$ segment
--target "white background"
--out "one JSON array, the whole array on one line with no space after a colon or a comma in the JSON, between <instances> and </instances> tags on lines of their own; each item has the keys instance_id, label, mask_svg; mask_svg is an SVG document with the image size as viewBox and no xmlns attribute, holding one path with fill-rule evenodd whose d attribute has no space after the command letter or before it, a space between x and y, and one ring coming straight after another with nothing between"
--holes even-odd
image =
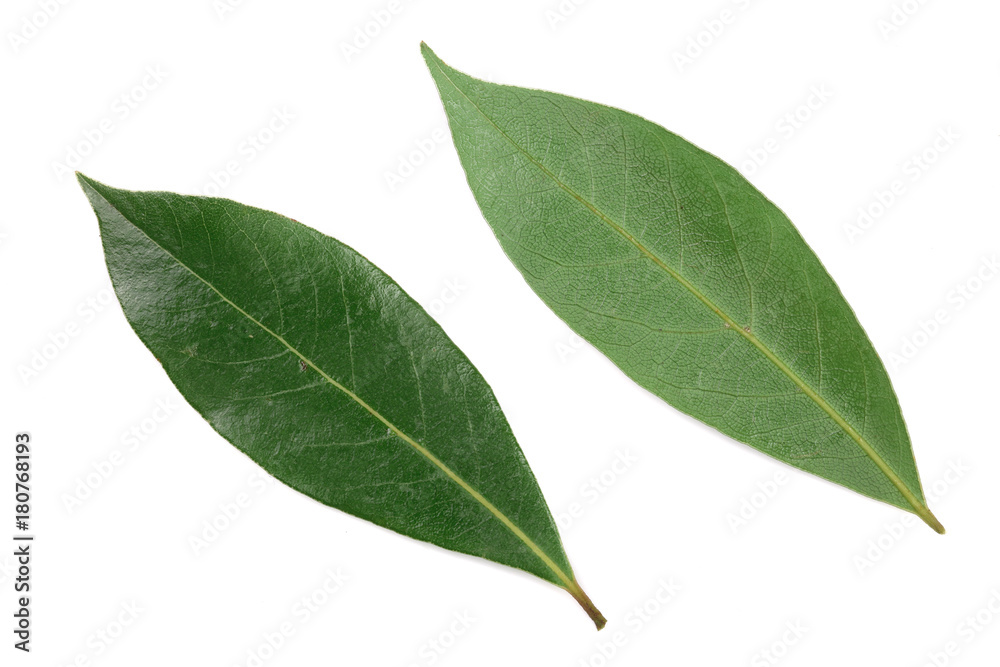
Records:
<instances>
[{"instance_id":1,"label":"white background","mask_svg":"<svg viewBox=\"0 0 1000 667\"><path fill-rule=\"evenodd\" d=\"M994 666L1000 651L1000 523L997 512L997 279L985 263L1000 250L995 201L998 181L997 4L985 2L909 2L890 32L893 2L610 2L530 2L404 1L386 26L349 58L343 51L388 0L334 3L250 0L222 13L211 0L146 3L104 0L58 4L51 19L38 14L45 2L6 0L2 18L3 153L0 258L4 353L0 440L26 429L34 436L34 652L12 650L11 548L1 548L3 665L251 665L266 636L290 621L295 632L263 665L483 665L922 665L954 643L938 665ZM640 113L736 165L789 215L840 285L891 371L933 509L949 530L943 538L896 510L780 464L684 416L636 386L599 353L584 345L538 300L503 255L468 190L449 136L435 144L447 121L417 47L423 39L454 67L485 79L566 93ZM261 490L259 470L189 408L130 329L111 295L94 215L73 178L56 173L76 150L89 153L69 166L116 187L200 193L231 160L240 170L221 191L224 196L289 215L349 244L378 264L434 314L493 386L555 514L579 502L583 513L561 531L579 580L610 620L600 634L565 592L523 573L409 540L309 500L277 483ZM242 493L250 504L197 556L189 541ZM898 178L903 192L853 243L844 229ZM338 569L349 579L305 620L293 608ZM2 539L8 543L12 446L2 449ZM277 109L295 117L272 136L264 131ZM668 603L655 602L661 579L681 588ZM936 160L915 179L912 158L927 151ZM929 336L918 333L937 310L947 319ZM450 635L456 613L473 619L458 637ZM105 480L96 473L117 450L119 463ZM757 169L746 161L766 145L774 149ZM402 161L420 163L391 189ZM271 140L250 158L247 136ZM134 449L122 438L133 428L144 436ZM804 120L791 132L784 115L797 111ZM635 461L609 473L619 452ZM176 407L159 423L158 400ZM595 501L590 479L609 482ZM133 603L141 610L133 621L120 610ZM112 131L87 148L101 124ZM605 659L616 632L622 645ZM109 646L97 632L117 634Z\"/></svg>"}]
</instances>

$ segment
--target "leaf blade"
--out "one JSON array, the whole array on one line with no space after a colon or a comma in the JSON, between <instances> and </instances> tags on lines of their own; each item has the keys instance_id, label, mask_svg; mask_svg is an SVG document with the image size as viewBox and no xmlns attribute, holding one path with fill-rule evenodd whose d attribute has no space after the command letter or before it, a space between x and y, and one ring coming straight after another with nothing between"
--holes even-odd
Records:
<instances>
[{"instance_id":1,"label":"leaf blade","mask_svg":"<svg viewBox=\"0 0 1000 667\"><path fill-rule=\"evenodd\" d=\"M620 110L548 92L492 84L469 77L443 63L425 44L421 48L445 106L455 144L476 200L504 250L532 288L568 324L641 385L688 414L784 462L915 513L939 533L944 529L926 506L905 425L885 369L839 289L785 215L730 166L649 121ZM771 435L756 424L757 415L794 432L790 438ZM726 416L742 399L750 420ZM713 368L725 357L737 380ZM668 368L677 351L689 370ZM787 332L788 328L815 334L815 342ZM814 454L802 448L802 440L819 442ZM775 411L788 411L802 419L772 417ZM639 345L647 360L622 349ZM859 454L865 461L852 464L837 463ZM608 308L608 288L621 296ZM739 386L747 374L752 394ZM840 378L828 369L847 367ZM680 315L653 315L656 308ZM710 393L727 399L706 400ZM773 260L775 247L784 254Z\"/></svg>"},{"instance_id":2,"label":"leaf blade","mask_svg":"<svg viewBox=\"0 0 1000 667\"><path fill-rule=\"evenodd\" d=\"M159 193L136 193L110 188L80 174L78 178L98 217L113 284L131 325L187 399L220 434L283 482L319 501L418 539L528 571L571 592L600 628L604 620L576 582L544 499L489 387L440 327L383 272L345 245L282 216L224 200ZM275 424L288 419L309 420L309 426ZM395 376L411 370L413 379L403 382ZM491 479L493 472L508 476L501 483Z\"/></svg>"}]
</instances>

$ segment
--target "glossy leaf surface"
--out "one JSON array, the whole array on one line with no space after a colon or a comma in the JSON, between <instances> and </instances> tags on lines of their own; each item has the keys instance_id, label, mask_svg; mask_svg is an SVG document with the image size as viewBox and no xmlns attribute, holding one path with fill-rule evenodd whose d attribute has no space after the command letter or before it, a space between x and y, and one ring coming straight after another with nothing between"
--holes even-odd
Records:
<instances>
[{"instance_id":1,"label":"glossy leaf surface","mask_svg":"<svg viewBox=\"0 0 1000 667\"><path fill-rule=\"evenodd\" d=\"M289 218L227 200L159 192L132 192L111 188L80 175L80 183L96 212L112 283L130 324L192 406L225 438L283 483L323 503L411 537L527 571L570 591L600 627L604 621L575 581L550 512L490 387L434 320L388 276L349 247Z\"/></svg>"},{"instance_id":2,"label":"glossy leaf surface","mask_svg":"<svg viewBox=\"0 0 1000 667\"><path fill-rule=\"evenodd\" d=\"M684 412L784 462L920 516L938 532L944 530L926 506L903 417L884 366L837 286L786 216L732 167L665 129L631 113L558 94L484 82L452 69L423 44L423 54L439 91L471 190L503 249L541 299L576 332L602 352L636 382Z\"/></svg>"}]
</instances>

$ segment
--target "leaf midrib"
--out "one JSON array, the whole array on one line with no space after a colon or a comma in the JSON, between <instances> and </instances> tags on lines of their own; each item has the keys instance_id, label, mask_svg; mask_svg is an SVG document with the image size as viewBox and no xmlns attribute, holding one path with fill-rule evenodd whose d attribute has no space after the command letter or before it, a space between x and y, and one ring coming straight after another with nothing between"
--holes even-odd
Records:
<instances>
[{"instance_id":1,"label":"leaf midrib","mask_svg":"<svg viewBox=\"0 0 1000 667\"><path fill-rule=\"evenodd\" d=\"M355 393L337 381L320 368L309 358L300 352L279 334L266 326L231 300L211 283L196 272L134 223L102 194L88 184L107 204L126 221L175 262L204 284L234 309L274 338L333 386L342 392L380 421L396 435L443 472L446 476L485 508L533 552L557 577L566 589L576 596L582 592L575 580L560 568L547 553L525 534L523 530L472 486L425 447L405 433Z\"/></svg>"},{"instance_id":2,"label":"leaf midrib","mask_svg":"<svg viewBox=\"0 0 1000 667\"><path fill-rule=\"evenodd\" d=\"M467 100L498 133L557 185L627 240L644 255L673 278L723 320L727 326L750 342L784 374L825 412L862 450L876 465L903 496L917 514L935 530L940 533L944 533L944 528L893 469L874 449L827 401L755 336L738 324L691 283L652 252L620 225L565 183L511 137L474 101L460 88L436 60L436 55L434 65L451 86Z\"/></svg>"}]
</instances>

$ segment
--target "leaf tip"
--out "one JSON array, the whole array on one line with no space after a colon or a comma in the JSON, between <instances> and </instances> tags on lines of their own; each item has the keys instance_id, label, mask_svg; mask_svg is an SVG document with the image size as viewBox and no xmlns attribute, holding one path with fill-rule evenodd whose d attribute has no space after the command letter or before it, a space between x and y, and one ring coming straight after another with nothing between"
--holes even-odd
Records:
<instances>
[{"instance_id":1,"label":"leaf tip","mask_svg":"<svg viewBox=\"0 0 1000 667\"><path fill-rule=\"evenodd\" d=\"M426 42L421 41L421 52L426 64L431 72L432 76L437 80L439 73L454 72L453 68L449 66L428 46Z\"/></svg>"},{"instance_id":2,"label":"leaf tip","mask_svg":"<svg viewBox=\"0 0 1000 667\"><path fill-rule=\"evenodd\" d=\"M96 192L100 194L107 190L111 190L112 188L86 175L79 171L75 171L76 178L82 189L90 196L89 192Z\"/></svg>"},{"instance_id":3,"label":"leaf tip","mask_svg":"<svg viewBox=\"0 0 1000 667\"><path fill-rule=\"evenodd\" d=\"M429 67L432 64L440 64L441 62L433 50L429 47L425 41L421 41L420 46L421 53Z\"/></svg>"},{"instance_id":4,"label":"leaf tip","mask_svg":"<svg viewBox=\"0 0 1000 667\"><path fill-rule=\"evenodd\" d=\"M101 220L102 214L106 212L108 206L115 206L112 203L121 192L78 171L75 172L78 182L99 220Z\"/></svg>"},{"instance_id":5,"label":"leaf tip","mask_svg":"<svg viewBox=\"0 0 1000 667\"><path fill-rule=\"evenodd\" d=\"M102 194L99 188L103 185L79 171L75 171L74 173L81 188L96 211L97 201L94 196L102 197Z\"/></svg>"}]
</instances>

